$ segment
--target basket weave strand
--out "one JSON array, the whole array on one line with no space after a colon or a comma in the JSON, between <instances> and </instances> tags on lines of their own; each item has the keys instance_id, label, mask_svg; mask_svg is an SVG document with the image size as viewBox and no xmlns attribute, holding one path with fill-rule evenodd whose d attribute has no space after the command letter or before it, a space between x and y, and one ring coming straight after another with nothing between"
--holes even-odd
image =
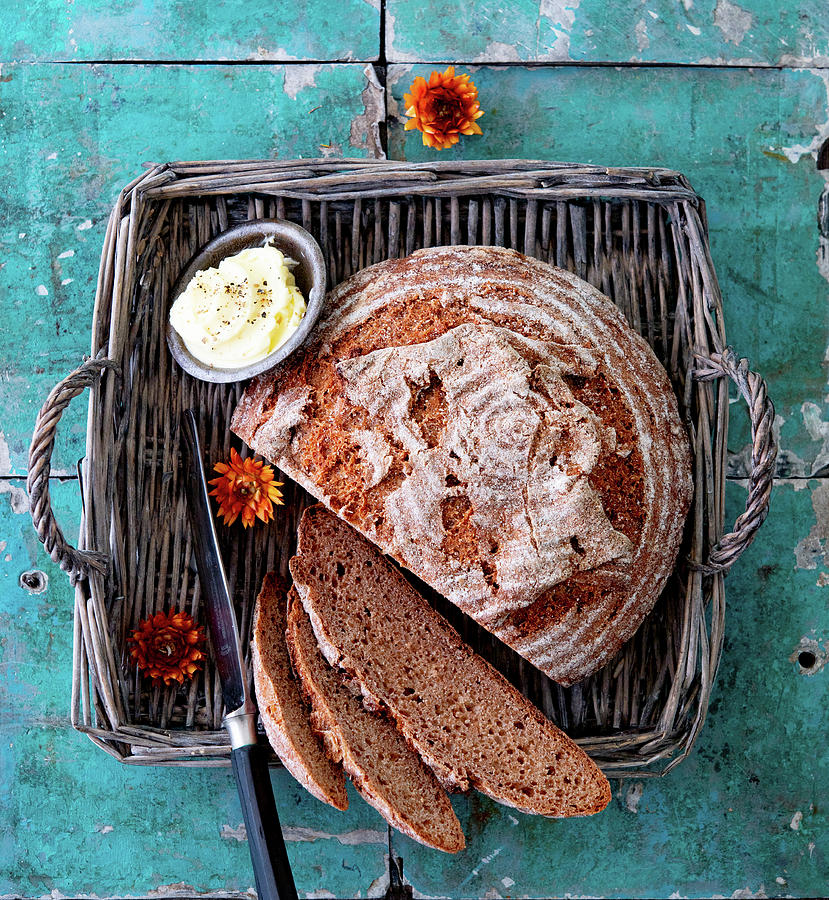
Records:
<instances>
[{"instance_id":1,"label":"basket weave strand","mask_svg":"<svg viewBox=\"0 0 829 900\"><path fill-rule=\"evenodd\" d=\"M126 639L141 619L169 606L187 610L198 620L203 616L181 480L178 424L184 408L200 409L201 439L210 463L227 457L231 445L246 453L227 428L243 386L199 383L178 369L167 351L164 332L172 285L193 254L215 235L248 218L278 217L299 223L313 233L322 247L332 284L365 266L427 246L468 243L505 245L576 272L609 296L654 349L671 377L694 449L696 494L680 562L654 612L608 666L576 686L562 689L436 596L431 598L471 644L590 752L609 775L639 777L663 774L684 758L703 724L722 645L725 608L723 574L749 543L766 514L774 453L773 412L763 381L727 349L721 301L707 246L704 206L682 175L666 170L605 168L533 161L490 161L411 164L356 160L186 162L152 167L120 192L105 236L92 328L93 347L102 354L61 384L45 403L30 454L32 512L40 537L77 582L72 722L111 755L133 764L225 765L229 756L219 679L211 653L204 670L186 687L162 687L140 676L129 660ZM255 594L266 570L286 572L306 494L289 482L275 522L265 529L218 528L230 586L246 651ZM86 385L92 386L83 487L84 510L79 552L66 545L52 516L45 479L59 412ZM746 510L723 538L728 379L749 404L754 452ZM123 372L119 389L109 376L97 388L98 373L111 366Z\"/></svg>"}]
</instances>

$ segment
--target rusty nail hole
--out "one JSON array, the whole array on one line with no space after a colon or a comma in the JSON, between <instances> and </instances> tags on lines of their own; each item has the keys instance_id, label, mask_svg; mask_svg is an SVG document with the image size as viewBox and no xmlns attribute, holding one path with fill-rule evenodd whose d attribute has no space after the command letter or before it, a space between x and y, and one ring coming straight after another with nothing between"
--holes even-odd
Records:
<instances>
[{"instance_id":1,"label":"rusty nail hole","mask_svg":"<svg viewBox=\"0 0 829 900\"><path fill-rule=\"evenodd\" d=\"M817 168L819 171L829 169L829 137L822 144L818 152L817 159Z\"/></svg>"},{"instance_id":2,"label":"rusty nail hole","mask_svg":"<svg viewBox=\"0 0 829 900\"><path fill-rule=\"evenodd\" d=\"M19 582L20 586L31 593L36 594L42 593L47 589L48 579L45 573L39 570L30 570L20 574Z\"/></svg>"},{"instance_id":3,"label":"rusty nail hole","mask_svg":"<svg viewBox=\"0 0 829 900\"><path fill-rule=\"evenodd\" d=\"M798 656L798 662L803 669L810 669L816 664L817 658L813 652L803 650Z\"/></svg>"}]
</instances>

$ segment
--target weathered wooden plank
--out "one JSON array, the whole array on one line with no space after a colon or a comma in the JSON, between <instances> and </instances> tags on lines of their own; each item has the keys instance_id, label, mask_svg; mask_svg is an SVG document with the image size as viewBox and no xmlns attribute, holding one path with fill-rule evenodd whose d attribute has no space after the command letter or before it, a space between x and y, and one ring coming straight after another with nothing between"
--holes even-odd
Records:
<instances>
[{"instance_id":1,"label":"weathered wooden plank","mask_svg":"<svg viewBox=\"0 0 829 900\"><path fill-rule=\"evenodd\" d=\"M768 65L809 66L826 65L829 55L829 6L822 0L804 0L800 2L764 0L659 0L644 4L636 0L513 0L508 5L491 0L386 0L386 54L391 62L427 61L490 62L659 62L712 65Z\"/></svg>"},{"instance_id":2,"label":"weathered wooden plank","mask_svg":"<svg viewBox=\"0 0 829 900\"><path fill-rule=\"evenodd\" d=\"M824 593L829 579L827 536L829 480L782 483L774 491L771 515L759 537L727 579L728 607L725 649L709 718L691 758L664 780L614 784L614 800L604 814L588 820L553 821L524 816L474 795L455 800L470 849L452 859L395 836L408 878L424 896L514 896L730 896L739 889L768 895L819 896L829 877L826 855L819 849L828 824L819 797L826 791L827 751L824 737L829 629ZM228 770L130 769L110 759L68 726L72 593L67 580L38 547L26 514L22 480L1 480L0 485L0 761L0 817L7 826L0 854L0 894L39 896L58 890L62 896L169 895L177 884L185 891L245 891L251 883L246 846L239 830L241 815ZM384 830L378 816L354 794L350 811L339 814L305 795L283 771L273 776L300 893L362 897L384 870ZM52 483L56 512L70 534L77 528L79 498L75 482ZM47 591L35 594L17 585L21 573L33 570L47 575ZM728 495L728 520L736 517L745 498L745 488L732 482ZM796 660L803 651L816 659L807 676Z\"/></svg>"},{"instance_id":3,"label":"weathered wooden plank","mask_svg":"<svg viewBox=\"0 0 829 900\"><path fill-rule=\"evenodd\" d=\"M238 800L230 769L130 768L109 757L69 725L74 592L65 576L43 551L30 524L23 480L0 479L0 820L3 824L0 842L0 895L35 897L44 895L117 897L228 891L239 897L252 888L253 878ZM321 896L356 896L384 874L387 832L382 818L353 791L349 811L341 814L311 797L282 769L272 773L275 794L299 893L329 891ZM80 499L76 480L51 481L55 514L69 536L77 534ZM35 591L20 585L20 575L28 572Z\"/></svg>"},{"instance_id":4,"label":"weathered wooden plank","mask_svg":"<svg viewBox=\"0 0 829 900\"><path fill-rule=\"evenodd\" d=\"M363 65L313 66L92 66L4 65L0 85L0 178L3 184L3 201L0 205L0 292L3 296L5 338L0 383L0 474L23 474L35 415L52 385L76 366L90 349L91 314L106 218L118 190L140 172L144 161L162 162L173 159L284 158L327 155L367 156L366 111L361 95L367 83ZM84 401L79 399L68 411L60 429L54 471L71 473L85 446Z\"/></svg>"},{"instance_id":5,"label":"weathered wooden plank","mask_svg":"<svg viewBox=\"0 0 829 900\"><path fill-rule=\"evenodd\" d=\"M377 60L379 51L380 0L341 0L334 16L327 0L309 0L299 3L249 5L228 0L196 4L182 4L165 0L127 0L116 5L104 0L39 0L27 3L4 3L0 9L0 60L44 61L48 60L99 61L127 59L141 61L241 60L256 61L320 60L332 61Z\"/></svg>"},{"instance_id":6,"label":"weathered wooden plank","mask_svg":"<svg viewBox=\"0 0 829 900\"><path fill-rule=\"evenodd\" d=\"M691 756L664 779L613 783L614 798L605 812L590 819L557 821L525 816L474 795L456 806L467 836L468 850L454 859L433 854L402 838L396 842L412 885L425 896L474 897L701 897L822 896L829 881L829 863L820 849L827 827L827 812L819 798L826 795L829 757L825 737L825 710L829 695L824 664L829 656L829 619L825 599L829 562L825 557L829 503L829 481L783 483L774 490L772 513L756 541L726 580L727 616L725 647L709 717ZM800 557L816 568L796 568L795 547L803 547L810 530L819 533L820 553ZM728 516L733 519L745 501L745 488L732 482L728 491ZM803 650L816 656L809 676L796 661Z\"/></svg>"},{"instance_id":7,"label":"weathered wooden plank","mask_svg":"<svg viewBox=\"0 0 829 900\"><path fill-rule=\"evenodd\" d=\"M612 165L659 165L682 171L707 202L712 254L723 292L728 341L766 376L780 417L781 439L787 452L781 457L781 471L806 475L829 462L829 416L824 359L829 341L829 322L824 312L828 288L816 258L819 239L816 212L825 183L813 160L822 136L829 135L829 74L825 71L698 69L530 68L512 66L471 68L485 114L479 121L485 134L466 138L439 158L526 157ZM419 132L404 132L398 118L389 127L389 155L416 161L435 158L436 152L423 146ZM392 116L402 114L402 97L417 74L429 74L429 66L390 66L388 81ZM729 444L734 452L732 474L743 474L748 461L746 421L737 405Z\"/></svg>"}]
</instances>

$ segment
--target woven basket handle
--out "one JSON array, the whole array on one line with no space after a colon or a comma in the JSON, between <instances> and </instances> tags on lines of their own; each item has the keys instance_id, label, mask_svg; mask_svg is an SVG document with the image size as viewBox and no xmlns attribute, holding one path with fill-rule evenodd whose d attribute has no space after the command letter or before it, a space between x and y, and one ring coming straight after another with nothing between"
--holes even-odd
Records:
<instances>
[{"instance_id":1,"label":"woven basket handle","mask_svg":"<svg viewBox=\"0 0 829 900\"><path fill-rule=\"evenodd\" d=\"M708 574L725 573L753 540L756 532L767 516L774 473L774 465L777 454L777 444L772 428L774 417L774 405L768 397L766 384L761 376L750 370L748 359L738 359L730 346L721 353L712 354L710 358L700 356L696 357L695 377L701 381L710 381L726 376L732 379L748 406L751 421L752 453L748 495L745 511L737 518L733 531L724 535L712 550L706 563L698 567Z\"/></svg>"},{"instance_id":2,"label":"woven basket handle","mask_svg":"<svg viewBox=\"0 0 829 900\"><path fill-rule=\"evenodd\" d=\"M39 538L54 561L68 574L73 584L88 577L91 571L107 574L109 558L100 552L78 550L67 542L53 515L49 487L51 460L57 426L63 412L72 400L99 378L106 369L118 370L117 364L105 357L102 349L95 358L90 358L53 388L38 414L29 451L27 487L32 519Z\"/></svg>"}]
</instances>

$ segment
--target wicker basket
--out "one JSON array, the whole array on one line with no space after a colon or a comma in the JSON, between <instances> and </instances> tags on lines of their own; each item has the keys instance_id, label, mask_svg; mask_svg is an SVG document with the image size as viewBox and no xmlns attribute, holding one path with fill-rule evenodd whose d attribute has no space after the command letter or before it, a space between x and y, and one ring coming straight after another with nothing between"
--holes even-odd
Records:
<instances>
[{"instance_id":1,"label":"wicker basket","mask_svg":"<svg viewBox=\"0 0 829 900\"><path fill-rule=\"evenodd\" d=\"M127 638L142 617L173 605L201 615L179 464L180 412L191 405L202 410L202 439L212 461L225 456L234 441L226 427L243 386L196 382L177 367L167 351L164 328L172 284L193 253L216 234L243 220L274 216L299 223L314 234L324 251L331 285L367 265L441 243L505 245L571 270L611 297L653 348L671 376L694 448L696 494L678 567L655 610L609 666L580 684L565 690L452 612L455 625L536 704L580 742L610 776L662 775L687 754L704 720L722 646L725 601L723 576L752 538L767 513L774 458L773 411L762 380L726 347L720 294L709 255L703 204L680 173L655 169L614 169L530 161L485 161L417 165L363 160L181 162L151 168L121 191L106 231L92 327L92 357L53 390L39 415L30 453L28 483L34 524L49 552L73 580L76 590L72 723L106 751L129 764L226 765L230 749L223 729L221 688L212 658L194 682L180 689L159 687L137 674L128 657ZM305 494L291 485L274 527L219 529L245 649L248 645L252 604L262 577L271 567L286 571ZM52 515L48 480L55 430L63 409L87 386L90 390L86 453L82 466L83 516L78 550L68 545ZM723 536L729 378L749 405L754 452L747 504L732 533Z\"/></svg>"}]
</instances>

